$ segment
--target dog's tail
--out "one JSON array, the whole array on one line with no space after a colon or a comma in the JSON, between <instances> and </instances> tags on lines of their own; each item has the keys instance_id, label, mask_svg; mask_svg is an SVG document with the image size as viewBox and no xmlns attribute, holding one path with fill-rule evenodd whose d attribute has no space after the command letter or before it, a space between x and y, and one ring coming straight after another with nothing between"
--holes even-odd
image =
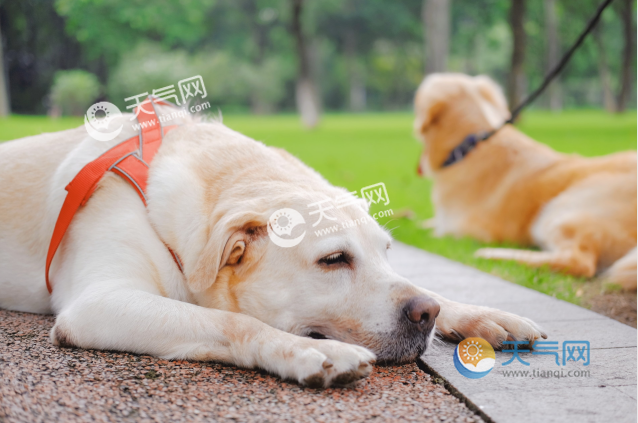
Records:
<instances>
[{"instance_id":1,"label":"dog's tail","mask_svg":"<svg viewBox=\"0 0 638 423\"><path fill-rule=\"evenodd\" d=\"M618 260L600 276L602 278L613 283L619 284L626 290L636 290L637 286L638 270L637 272L638 264L637 248L632 248L628 253Z\"/></svg>"}]
</instances>

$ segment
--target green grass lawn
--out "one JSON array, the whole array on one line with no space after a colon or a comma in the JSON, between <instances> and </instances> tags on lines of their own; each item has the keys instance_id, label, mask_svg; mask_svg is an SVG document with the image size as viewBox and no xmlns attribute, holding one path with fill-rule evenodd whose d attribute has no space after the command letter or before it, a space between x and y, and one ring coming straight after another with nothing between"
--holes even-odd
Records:
<instances>
[{"instance_id":1,"label":"green grass lawn","mask_svg":"<svg viewBox=\"0 0 638 423\"><path fill-rule=\"evenodd\" d=\"M381 220L397 239L424 249L478 268L514 282L575 303L580 303L578 292L583 280L551 272L546 269L533 269L511 262L494 262L473 257L474 251L486 245L470 239L434 238L429 231L418 228L419 222L432 216L433 210L430 201L430 182L417 177L416 170L420 149L412 134L412 116L408 113L386 113L382 114L339 114L325 115L318 130L308 131L301 128L298 117L293 115L260 116L238 115L224 116L224 123L230 127L267 144L284 148L320 172L333 184L346 187L352 191L379 182L385 182L391 202L389 206L396 212L408 209L415 213L415 219L393 218ZM621 115L611 115L601 111L567 111L557 114L533 110L525 114L519 126L528 135L562 152L592 156L636 148L636 112L631 112ZM68 118L53 120L43 117L14 116L0 121L0 141L73 127L82 124L82 118Z\"/></svg>"}]
</instances>

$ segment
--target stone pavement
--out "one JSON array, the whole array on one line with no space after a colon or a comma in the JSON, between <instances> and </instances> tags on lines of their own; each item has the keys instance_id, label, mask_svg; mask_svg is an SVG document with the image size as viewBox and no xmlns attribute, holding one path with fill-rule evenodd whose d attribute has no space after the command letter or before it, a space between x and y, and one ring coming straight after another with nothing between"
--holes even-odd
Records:
<instances>
[{"instance_id":1,"label":"stone pavement","mask_svg":"<svg viewBox=\"0 0 638 423\"><path fill-rule=\"evenodd\" d=\"M520 354L523 360L531 364L526 366L517 361L505 366L504 362L512 358L512 353L496 352L496 367L485 378L469 379L458 373L453 364L454 345L445 342L423 357L424 367L436 377L444 378L446 387L464 399L470 407L477 408L485 419L497 422L563 422L567 421L590 422L636 422L637 386L637 333L635 329L606 317L526 288L505 281L477 270L396 242L391 251L390 261L395 270L418 285L436 292L450 299L467 303L494 307L530 318L540 324L548 335L547 341L558 341L560 366L556 364L553 355ZM590 364L584 367L583 362L567 362L566 366L562 365L562 341L590 341ZM571 371L589 371L590 377L534 377L532 372L552 371L552 376L566 375ZM529 371L528 376L508 377L505 372L514 371Z\"/></svg>"}]
</instances>

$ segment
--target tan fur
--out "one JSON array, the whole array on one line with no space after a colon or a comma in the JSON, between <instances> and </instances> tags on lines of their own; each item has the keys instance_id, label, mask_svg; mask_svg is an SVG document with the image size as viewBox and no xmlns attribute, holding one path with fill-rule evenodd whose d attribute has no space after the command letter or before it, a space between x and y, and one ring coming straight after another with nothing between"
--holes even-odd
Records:
<instances>
[{"instance_id":1,"label":"tan fur","mask_svg":"<svg viewBox=\"0 0 638 423\"><path fill-rule=\"evenodd\" d=\"M636 246L636 152L624 152L593 158L558 153L528 137L512 126L506 126L485 142L481 143L462 160L446 168L440 167L451 151L469 134L485 132L496 127L509 117L504 97L497 85L485 77L471 77L459 74L436 74L425 78L415 97L415 130L425 145L420 167L426 170L434 180L433 197L436 213L433 223L438 235L470 236L485 242L510 242L525 246L539 246L542 252L505 249L482 249L476 255L486 258L515 260L533 266L547 265L556 270L579 276L591 277L621 258ZM615 281L630 289L635 289L636 282L625 279Z\"/></svg>"}]
</instances>

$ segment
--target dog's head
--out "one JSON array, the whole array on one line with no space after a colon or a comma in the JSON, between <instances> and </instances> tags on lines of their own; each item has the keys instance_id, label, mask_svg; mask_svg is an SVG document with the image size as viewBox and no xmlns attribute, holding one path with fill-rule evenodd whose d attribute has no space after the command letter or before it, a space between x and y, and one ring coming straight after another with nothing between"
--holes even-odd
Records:
<instances>
[{"instance_id":1,"label":"dog's head","mask_svg":"<svg viewBox=\"0 0 638 423\"><path fill-rule=\"evenodd\" d=\"M313 226L319 219L316 207L307 207L328 195L325 191L303 196L279 196L276 207L269 207L265 213L245 212L246 206L255 208L255 204L244 204L224 217L212 231L208 242L194 268L188 275L189 284L199 305L248 314L274 327L298 335L334 339L367 347L377 354L379 360L404 361L422 354L434 335L436 318L440 306L391 269L386 255L392 239L363 208L361 202L339 209L326 210L321 222ZM348 193L335 189L330 194L340 196Z\"/></svg>"},{"instance_id":2,"label":"dog's head","mask_svg":"<svg viewBox=\"0 0 638 423\"><path fill-rule=\"evenodd\" d=\"M424 79L416 93L414 102L415 112L414 130L416 135L423 143L423 152L419 164L419 173L428 175L440 167L452 150L469 134L484 132L499 126L510 116L507 103L498 85L486 76L471 77L463 74L431 74Z\"/></svg>"},{"instance_id":3,"label":"dog's head","mask_svg":"<svg viewBox=\"0 0 638 423\"><path fill-rule=\"evenodd\" d=\"M156 159L155 169L166 168L166 179L157 184L149 205L150 216L157 230L182 259L190 298L199 305L250 315L278 329L302 336L333 339L363 346L377 354L379 360L402 361L412 359L424 352L434 335L439 306L436 302L391 269L386 255L392 239L368 213L365 201L351 196L346 190L329 185L324 179L291 156L248 140L235 137L231 142L214 145L209 156L203 141L197 145L191 140L209 137L207 143L215 143L217 138L207 135L207 128L175 130L176 135L189 140L189 146L178 146L178 141L171 141L176 149ZM159 208L154 198L170 195L169 208ZM340 208L333 202L337 197L346 206ZM314 204L326 199L334 200L320 205ZM165 173L157 170L151 177Z\"/></svg>"}]
</instances>

